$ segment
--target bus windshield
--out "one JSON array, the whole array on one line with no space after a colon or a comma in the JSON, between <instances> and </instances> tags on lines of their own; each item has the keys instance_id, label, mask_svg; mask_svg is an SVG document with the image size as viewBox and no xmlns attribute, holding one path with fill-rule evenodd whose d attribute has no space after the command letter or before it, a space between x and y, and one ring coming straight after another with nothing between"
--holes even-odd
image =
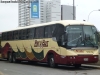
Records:
<instances>
[{"instance_id":1,"label":"bus windshield","mask_svg":"<svg viewBox=\"0 0 100 75\"><path fill-rule=\"evenodd\" d=\"M97 36L96 32L97 34L97 30L94 26L84 25L73 25L71 26L67 26L66 29L68 36L67 35L68 39L67 37L68 42L67 40L67 46L71 48L74 47L97 47L98 45L97 40Z\"/></svg>"}]
</instances>

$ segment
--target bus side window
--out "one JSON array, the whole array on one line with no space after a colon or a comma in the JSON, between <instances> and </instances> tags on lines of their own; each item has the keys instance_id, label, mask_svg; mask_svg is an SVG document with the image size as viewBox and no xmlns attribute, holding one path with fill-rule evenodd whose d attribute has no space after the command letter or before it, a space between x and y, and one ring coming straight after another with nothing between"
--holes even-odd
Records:
<instances>
[{"instance_id":1,"label":"bus side window","mask_svg":"<svg viewBox=\"0 0 100 75\"><path fill-rule=\"evenodd\" d=\"M12 32L7 32L7 40L12 40L12 36L13 38L12 34L13 36Z\"/></svg>"},{"instance_id":2,"label":"bus side window","mask_svg":"<svg viewBox=\"0 0 100 75\"><path fill-rule=\"evenodd\" d=\"M36 29L36 37L37 39L42 38L44 38L44 27L39 27L37 28Z\"/></svg>"},{"instance_id":3,"label":"bus side window","mask_svg":"<svg viewBox=\"0 0 100 75\"><path fill-rule=\"evenodd\" d=\"M2 41L4 41L3 36L3 32L1 37Z\"/></svg>"},{"instance_id":4,"label":"bus side window","mask_svg":"<svg viewBox=\"0 0 100 75\"><path fill-rule=\"evenodd\" d=\"M13 40L13 32L8 32L8 37L7 35L8 39L9 40Z\"/></svg>"},{"instance_id":5,"label":"bus side window","mask_svg":"<svg viewBox=\"0 0 100 75\"><path fill-rule=\"evenodd\" d=\"M31 28L30 31L30 38L33 39L34 37L34 28Z\"/></svg>"},{"instance_id":6,"label":"bus side window","mask_svg":"<svg viewBox=\"0 0 100 75\"><path fill-rule=\"evenodd\" d=\"M52 37L55 27L55 25L51 25L50 27L49 25L48 32L48 37Z\"/></svg>"},{"instance_id":7,"label":"bus side window","mask_svg":"<svg viewBox=\"0 0 100 75\"><path fill-rule=\"evenodd\" d=\"M31 29L27 29L27 33L26 36L27 34L27 39L33 39L34 37L34 28L29 28Z\"/></svg>"},{"instance_id":8,"label":"bus side window","mask_svg":"<svg viewBox=\"0 0 100 75\"><path fill-rule=\"evenodd\" d=\"M7 32L5 32L4 35L4 40L7 41Z\"/></svg>"},{"instance_id":9,"label":"bus side window","mask_svg":"<svg viewBox=\"0 0 100 75\"><path fill-rule=\"evenodd\" d=\"M44 34L45 38L48 38L48 25L47 27L46 25Z\"/></svg>"},{"instance_id":10,"label":"bus side window","mask_svg":"<svg viewBox=\"0 0 100 75\"><path fill-rule=\"evenodd\" d=\"M39 30L39 34L40 32L39 38L44 38L44 27L40 27Z\"/></svg>"},{"instance_id":11,"label":"bus side window","mask_svg":"<svg viewBox=\"0 0 100 75\"><path fill-rule=\"evenodd\" d=\"M9 32L7 32L7 42L9 39Z\"/></svg>"},{"instance_id":12,"label":"bus side window","mask_svg":"<svg viewBox=\"0 0 100 75\"><path fill-rule=\"evenodd\" d=\"M15 40L19 39L18 32L19 31L14 31L14 40Z\"/></svg>"},{"instance_id":13,"label":"bus side window","mask_svg":"<svg viewBox=\"0 0 100 75\"><path fill-rule=\"evenodd\" d=\"M39 32L39 28L36 28L36 31L35 36L38 40L40 33Z\"/></svg>"},{"instance_id":14,"label":"bus side window","mask_svg":"<svg viewBox=\"0 0 100 75\"><path fill-rule=\"evenodd\" d=\"M45 38L49 38L52 37L53 31L54 33L55 25L49 25L51 26L46 26L45 29Z\"/></svg>"},{"instance_id":15,"label":"bus side window","mask_svg":"<svg viewBox=\"0 0 100 75\"><path fill-rule=\"evenodd\" d=\"M29 39L30 29L27 29L26 36L27 39Z\"/></svg>"},{"instance_id":16,"label":"bus side window","mask_svg":"<svg viewBox=\"0 0 100 75\"><path fill-rule=\"evenodd\" d=\"M18 31L19 35L19 40L23 40L23 33L22 35L23 30L20 30Z\"/></svg>"},{"instance_id":17,"label":"bus side window","mask_svg":"<svg viewBox=\"0 0 100 75\"><path fill-rule=\"evenodd\" d=\"M22 37L24 38L22 39L26 39L26 29L24 29L22 33L24 35Z\"/></svg>"},{"instance_id":18,"label":"bus side window","mask_svg":"<svg viewBox=\"0 0 100 75\"><path fill-rule=\"evenodd\" d=\"M5 41L7 40L7 33L6 32L2 34L2 40Z\"/></svg>"}]
</instances>

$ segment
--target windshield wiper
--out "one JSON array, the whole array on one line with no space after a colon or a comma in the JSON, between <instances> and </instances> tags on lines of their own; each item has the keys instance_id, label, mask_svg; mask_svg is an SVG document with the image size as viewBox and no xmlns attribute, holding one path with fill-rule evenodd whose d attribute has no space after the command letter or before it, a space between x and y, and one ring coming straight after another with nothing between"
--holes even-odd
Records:
<instances>
[{"instance_id":1,"label":"windshield wiper","mask_svg":"<svg viewBox=\"0 0 100 75\"><path fill-rule=\"evenodd\" d=\"M87 42L92 43L90 44L94 47L96 46L89 40L87 41L86 40L86 44Z\"/></svg>"},{"instance_id":2,"label":"windshield wiper","mask_svg":"<svg viewBox=\"0 0 100 75\"><path fill-rule=\"evenodd\" d=\"M80 34L80 38L77 40L76 47L77 47L79 41L82 37ZM81 40L81 42L82 42L82 41Z\"/></svg>"},{"instance_id":3,"label":"windshield wiper","mask_svg":"<svg viewBox=\"0 0 100 75\"><path fill-rule=\"evenodd\" d=\"M79 37L67 43L70 43L78 39L78 40L83 36L79 36Z\"/></svg>"},{"instance_id":4,"label":"windshield wiper","mask_svg":"<svg viewBox=\"0 0 100 75\"><path fill-rule=\"evenodd\" d=\"M84 41L88 44L87 42L91 43L91 44L94 48L95 46L90 40L86 41L84 38L83 43ZM77 47L79 43L78 44L79 41L82 37L78 39L76 44L76 48ZM82 41L81 42L82 44Z\"/></svg>"}]
</instances>

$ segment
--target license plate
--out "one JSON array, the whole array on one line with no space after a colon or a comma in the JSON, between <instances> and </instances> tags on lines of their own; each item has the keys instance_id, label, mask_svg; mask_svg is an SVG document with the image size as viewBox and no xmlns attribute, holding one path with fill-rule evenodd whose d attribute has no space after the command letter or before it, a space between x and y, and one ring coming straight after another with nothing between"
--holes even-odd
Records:
<instances>
[{"instance_id":1,"label":"license plate","mask_svg":"<svg viewBox=\"0 0 100 75\"><path fill-rule=\"evenodd\" d=\"M88 61L88 58L84 58L84 61Z\"/></svg>"}]
</instances>

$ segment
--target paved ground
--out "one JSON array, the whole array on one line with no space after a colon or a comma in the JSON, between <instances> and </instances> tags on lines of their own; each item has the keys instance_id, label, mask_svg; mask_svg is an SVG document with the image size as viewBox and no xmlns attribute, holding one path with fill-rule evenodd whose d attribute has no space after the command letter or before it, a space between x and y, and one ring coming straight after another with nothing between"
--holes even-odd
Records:
<instances>
[{"instance_id":1,"label":"paved ground","mask_svg":"<svg viewBox=\"0 0 100 75\"><path fill-rule=\"evenodd\" d=\"M87 66L89 65L85 66L87 65L80 67L82 68L77 69L73 67L61 66L60 66L57 68L50 68L45 64L41 64L35 65L31 64L30 66L30 64L25 62L21 63L10 63L6 61L0 61L0 75L100 75L100 67L96 66Z\"/></svg>"}]
</instances>

